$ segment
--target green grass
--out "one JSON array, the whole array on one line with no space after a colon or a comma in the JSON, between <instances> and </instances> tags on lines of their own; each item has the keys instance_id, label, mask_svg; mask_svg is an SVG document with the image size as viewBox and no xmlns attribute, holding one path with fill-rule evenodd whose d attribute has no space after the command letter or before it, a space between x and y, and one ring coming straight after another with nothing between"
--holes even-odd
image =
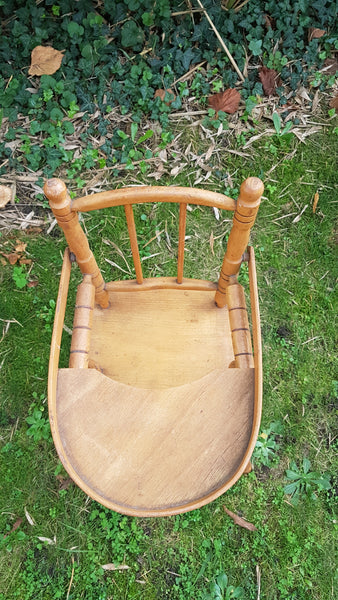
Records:
<instances>
[{"instance_id":1,"label":"green grass","mask_svg":"<svg viewBox=\"0 0 338 600\"><path fill-rule=\"evenodd\" d=\"M27 243L26 253L34 262L28 278L38 280L37 287L18 289L13 278L13 265L1 267L1 322L4 332L0 345L1 386L0 529L5 536L0 543L0 600L61 599L79 600L166 599L175 600L202 599L219 573L227 573L230 585L243 587L246 600L258 598L257 578L259 573L262 600L328 600L334 597L334 533L335 464L334 411L337 393L335 353L334 297L336 232L334 227L337 136L327 130L299 145L292 159L279 153L278 159L265 148L265 140L257 142L247 162L232 154L221 153L217 170L207 184L209 188L227 190L223 172L231 173L235 190L248 174L260 175L265 181L266 190L251 240L256 249L262 323L264 366L264 397L262 430L267 430L272 422L279 421L282 429L273 438L278 443L267 466L256 457L254 471L240 480L227 494L204 508L181 516L158 519L139 519L120 516L90 500L75 485L67 485L67 475L60 466L51 438L36 441L28 435L27 417L39 408L42 420L47 418L46 391L52 308L48 301L55 299L65 242L55 228L52 235L13 232L0 238L1 251L7 254L19 238ZM188 213L186 275L216 278L229 227L228 213L217 220L211 209L195 207ZM154 210L146 204L135 211L137 226L143 228L143 246L160 231L168 231L142 249L143 255L160 253L143 261L146 276L174 275L177 243L177 206L161 205ZM126 277L123 272L105 262L104 256L124 268L132 262L121 209L86 215L85 224L106 279ZM303 495L294 507L282 489L288 483L285 473L293 460L300 467L305 456L311 461L311 470L331 477L331 491L318 491L316 500ZM258 527L256 533L240 528L223 512L223 504ZM175 185L192 185L191 169L186 168L174 179L162 180ZM66 365L70 334L64 332L61 364ZM104 571L101 566L110 563L129 565L129 570ZM80 279L77 267L72 268L71 294ZM319 191L318 209L312 213L314 192ZM72 315L67 313L66 326L72 327ZM104 238L113 241L119 249L103 242ZM15 531L11 530L20 517L23 521ZM36 521L31 526L24 510ZM269 175L269 171L280 160L280 164Z\"/></svg>"}]
</instances>

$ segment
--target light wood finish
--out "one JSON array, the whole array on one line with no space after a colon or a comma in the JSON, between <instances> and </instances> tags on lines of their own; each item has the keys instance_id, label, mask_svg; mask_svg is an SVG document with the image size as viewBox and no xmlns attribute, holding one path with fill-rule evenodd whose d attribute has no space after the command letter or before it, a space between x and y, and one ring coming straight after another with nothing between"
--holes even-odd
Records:
<instances>
[{"instance_id":1,"label":"light wood finish","mask_svg":"<svg viewBox=\"0 0 338 600\"><path fill-rule=\"evenodd\" d=\"M253 370L216 370L189 384L163 390L141 389L115 382L94 370L85 371L60 369L58 379L58 392L54 418L59 425L56 440L61 459L74 481L88 494L110 508L126 514L144 516L155 516L174 514L200 506L220 495L233 480L242 462L248 463L248 444L255 419Z\"/></svg>"},{"instance_id":2,"label":"light wood finish","mask_svg":"<svg viewBox=\"0 0 338 600\"><path fill-rule=\"evenodd\" d=\"M248 474L253 470L253 466L251 462L252 461L249 461L245 468L244 473L244 474Z\"/></svg>"},{"instance_id":3,"label":"light wood finish","mask_svg":"<svg viewBox=\"0 0 338 600\"><path fill-rule=\"evenodd\" d=\"M56 393L56 385L62 336L67 300L71 269L71 265L69 249L67 247L64 254L57 299L56 303L50 353L49 361L48 380L48 402L54 405ZM50 412L49 411L52 434L54 430L54 422Z\"/></svg>"},{"instance_id":4,"label":"light wood finish","mask_svg":"<svg viewBox=\"0 0 338 600\"><path fill-rule=\"evenodd\" d=\"M95 288L89 275L85 275L83 281L78 287L75 309L72 338L71 343L69 368L88 368L88 359L90 344L90 338L92 323L95 295Z\"/></svg>"},{"instance_id":5,"label":"light wood finish","mask_svg":"<svg viewBox=\"0 0 338 600\"><path fill-rule=\"evenodd\" d=\"M65 254L61 275L50 357L48 399L52 435L59 455L70 476L91 497L114 510L134 516L158 516L176 514L197 508L216 498L232 486L248 468L259 430L262 405L262 357L257 282L253 249L248 247L248 258L254 356L252 361L252 348L243 288L238 284L236 275L245 251L251 225L257 210L262 183L250 177L242 187L219 283L183 278L185 222L185 208L180 208L178 267L177 278L140 279L140 272L136 268L136 280L104 283L77 219L76 210L98 208L97 199L103 206L125 204L131 244L138 248L131 205L135 202L157 201L206 204L219 195L208 192L178 188L133 188L95 195L89 201L82 199L71 204L65 186L58 180L51 180L46 186L54 213L64 230L72 252L80 255L81 271L88 275L79 287L72 345L73 355L90 353L83 363L71 362L72 368L58 369L59 354L71 265L69 250ZM223 208L234 207L234 202L222 196ZM92 311L80 307L92 306L94 285L96 303ZM210 205L221 206L213 201Z\"/></svg>"},{"instance_id":6,"label":"light wood finish","mask_svg":"<svg viewBox=\"0 0 338 600\"><path fill-rule=\"evenodd\" d=\"M234 358L231 341L231 334L227 309L218 309L214 302L214 292L187 291L162 289L135 294L127 292L115 292L109 294L111 309L105 310L95 307L93 317L90 354L90 366L94 366L101 372L117 381L142 388L162 389L185 384L201 377L216 369L226 368Z\"/></svg>"},{"instance_id":7,"label":"light wood finish","mask_svg":"<svg viewBox=\"0 0 338 600\"><path fill-rule=\"evenodd\" d=\"M139 186L96 193L75 199L72 203L72 210L77 212L83 212L116 206L131 204L166 202L194 204L207 206L227 210L235 210L237 204L233 199L221 194L202 189L165 186Z\"/></svg>"},{"instance_id":8,"label":"light wood finish","mask_svg":"<svg viewBox=\"0 0 338 600\"><path fill-rule=\"evenodd\" d=\"M232 339L232 343L235 359L235 367L242 368L250 368L254 366L252 351L251 338L245 299L243 287L236 281L231 281L226 290L227 306L229 313L229 317Z\"/></svg>"},{"instance_id":9,"label":"light wood finish","mask_svg":"<svg viewBox=\"0 0 338 600\"><path fill-rule=\"evenodd\" d=\"M250 299L251 308L252 330L254 357L255 383L256 406L258 419L257 418L256 428L253 429L252 436L256 443L259 431L259 426L261 418L263 390L263 375L262 352L261 324L260 319L259 301L254 249L250 245L249 249L249 261L248 265L249 269Z\"/></svg>"},{"instance_id":10,"label":"light wood finish","mask_svg":"<svg viewBox=\"0 0 338 600\"><path fill-rule=\"evenodd\" d=\"M105 290L105 284L102 276L95 259L91 251L86 237L79 223L77 214L71 211L71 200L65 185L61 180L55 178L47 180L44 186L44 192L49 201L50 206L57 221L63 231L71 251L75 254L77 262L83 274L90 274L96 290L96 301L103 307L108 307L108 296Z\"/></svg>"},{"instance_id":11,"label":"light wood finish","mask_svg":"<svg viewBox=\"0 0 338 600\"><path fill-rule=\"evenodd\" d=\"M185 278L183 279L181 284L178 285L177 278L163 277L156 277L154 278L150 278L144 279L142 285L138 285L136 280L128 280L107 282L106 287L108 292L122 291L131 292L140 292L161 289L177 289L189 291L195 290L196 291L217 291L217 283L206 280L201 280Z\"/></svg>"},{"instance_id":12,"label":"light wood finish","mask_svg":"<svg viewBox=\"0 0 338 600\"><path fill-rule=\"evenodd\" d=\"M218 289L215 296L215 301L219 307L223 307L226 302L226 289L229 283L229 278L238 273L242 260L242 256L247 246L251 228L254 223L264 189L262 181L258 178L254 177L250 177L242 183L233 220L233 225L229 237L218 284Z\"/></svg>"},{"instance_id":13,"label":"light wood finish","mask_svg":"<svg viewBox=\"0 0 338 600\"><path fill-rule=\"evenodd\" d=\"M126 217L131 247L136 276L137 283L140 284L143 282L143 277L138 245L134 217L132 204L124 206Z\"/></svg>"},{"instance_id":14,"label":"light wood finish","mask_svg":"<svg viewBox=\"0 0 338 600\"><path fill-rule=\"evenodd\" d=\"M186 224L187 204L181 202L180 206L179 219L179 233L178 256L177 279L177 283L181 284L183 280L184 257L185 239Z\"/></svg>"}]
</instances>

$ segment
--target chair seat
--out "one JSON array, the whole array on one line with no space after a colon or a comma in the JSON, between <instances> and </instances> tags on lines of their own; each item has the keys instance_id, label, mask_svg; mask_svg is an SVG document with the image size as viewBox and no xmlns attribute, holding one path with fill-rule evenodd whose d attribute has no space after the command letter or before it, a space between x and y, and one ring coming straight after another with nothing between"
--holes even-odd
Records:
<instances>
[{"instance_id":1,"label":"chair seat","mask_svg":"<svg viewBox=\"0 0 338 600\"><path fill-rule=\"evenodd\" d=\"M58 373L56 412L53 419L55 430L54 440L63 463L74 480L83 490L102 504L125 514L151 516L172 514L200 506L219 495L233 484L233 480L242 464L243 470L251 455L246 454L255 420L254 383L254 369L228 369L223 366L189 383L163 389L142 388L118 382L94 369L60 369Z\"/></svg>"},{"instance_id":2,"label":"chair seat","mask_svg":"<svg viewBox=\"0 0 338 600\"><path fill-rule=\"evenodd\" d=\"M215 305L215 292L178 289L155 289L151 290L129 292L109 291L109 308L102 310L98 304L94 309L89 358L90 365L116 381L135 386L156 389L182 385L200 378L215 369L222 369L229 366L234 357L227 307L219 308ZM137 291L142 287L135 282L131 284Z\"/></svg>"}]
</instances>

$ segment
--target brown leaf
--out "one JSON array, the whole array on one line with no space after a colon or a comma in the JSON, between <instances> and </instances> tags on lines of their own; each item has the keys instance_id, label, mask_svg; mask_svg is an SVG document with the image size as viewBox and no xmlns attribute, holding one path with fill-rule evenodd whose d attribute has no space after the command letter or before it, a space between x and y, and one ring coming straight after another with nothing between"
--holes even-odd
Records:
<instances>
[{"instance_id":1,"label":"brown leaf","mask_svg":"<svg viewBox=\"0 0 338 600\"><path fill-rule=\"evenodd\" d=\"M8 202L12 199L12 191L10 187L2 185L0 185L0 208L1 208L5 207Z\"/></svg>"},{"instance_id":2,"label":"brown leaf","mask_svg":"<svg viewBox=\"0 0 338 600\"><path fill-rule=\"evenodd\" d=\"M308 41L310 42L311 40L320 38L326 34L326 30L322 30L317 28L309 28L308 33Z\"/></svg>"},{"instance_id":3,"label":"brown leaf","mask_svg":"<svg viewBox=\"0 0 338 600\"><path fill-rule=\"evenodd\" d=\"M324 62L325 73L328 74L333 74L335 75L338 69L338 63L336 59L331 58L327 58Z\"/></svg>"},{"instance_id":4,"label":"brown leaf","mask_svg":"<svg viewBox=\"0 0 338 600\"><path fill-rule=\"evenodd\" d=\"M29 265L32 263L32 259L23 258L19 258L19 264L22 265L24 264Z\"/></svg>"},{"instance_id":5,"label":"brown leaf","mask_svg":"<svg viewBox=\"0 0 338 600\"><path fill-rule=\"evenodd\" d=\"M20 258L18 254L14 253L4 254L6 253L1 252L0 254L6 258L9 262L12 265L16 264L16 263L19 259Z\"/></svg>"},{"instance_id":6,"label":"brown leaf","mask_svg":"<svg viewBox=\"0 0 338 600\"><path fill-rule=\"evenodd\" d=\"M266 14L264 16L265 25L267 29L272 28L274 29L275 21L272 17Z\"/></svg>"},{"instance_id":7,"label":"brown leaf","mask_svg":"<svg viewBox=\"0 0 338 600\"><path fill-rule=\"evenodd\" d=\"M236 89L230 88L222 92L212 95L208 97L209 106L215 110L216 112L221 111L231 114L234 114L238 109L241 97L239 93Z\"/></svg>"},{"instance_id":8,"label":"brown leaf","mask_svg":"<svg viewBox=\"0 0 338 600\"><path fill-rule=\"evenodd\" d=\"M25 243L17 239L17 241L16 239L17 244L15 248L15 251L20 253L21 252L25 252L27 245L27 243Z\"/></svg>"},{"instance_id":9,"label":"brown leaf","mask_svg":"<svg viewBox=\"0 0 338 600\"><path fill-rule=\"evenodd\" d=\"M173 97L165 104L168 106L177 98L172 90L172 89L169 88L165 90L163 89L158 89L155 91L154 98L155 98L159 97L164 103L166 93L171 94Z\"/></svg>"},{"instance_id":10,"label":"brown leaf","mask_svg":"<svg viewBox=\"0 0 338 600\"><path fill-rule=\"evenodd\" d=\"M33 49L31 56L31 64L28 73L32 75L42 76L44 74L52 75L60 68L63 57L63 53L49 46L45 47L43 46L38 46Z\"/></svg>"},{"instance_id":11,"label":"brown leaf","mask_svg":"<svg viewBox=\"0 0 338 600\"><path fill-rule=\"evenodd\" d=\"M274 94L276 87L278 87L280 83L279 75L276 70L268 68L264 66L259 69L259 78L262 84L265 95L269 96Z\"/></svg>"},{"instance_id":12,"label":"brown leaf","mask_svg":"<svg viewBox=\"0 0 338 600\"><path fill-rule=\"evenodd\" d=\"M59 482L59 491L68 489L70 485L74 484L73 483L73 480L69 477L65 477L61 474L60 474L56 476L56 478Z\"/></svg>"},{"instance_id":13,"label":"brown leaf","mask_svg":"<svg viewBox=\"0 0 338 600\"><path fill-rule=\"evenodd\" d=\"M243 528L245 528L251 531L256 531L257 529L253 524L247 521L234 513L226 508L226 506L223 506L224 511L233 519L234 523L238 525Z\"/></svg>"},{"instance_id":14,"label":"brown leaf","mask_svg":"<svg viewBox=\"0 0 338 600\"><path fill-rule=\"evenodd\" d=\"M33 288L38 286L39 281L38 280L35 280L28 282L27 285L28 288Z\"/></svg>"},{"instance_id":15,"label":"brown leaf","mask_svg":"<svg viewBox=\"0 0 338 600\"><path fill-rule=\"evenodd\" d=\"M14 524L12 528L8 534L4 535L4 538L8 537L9 535L21 526L23 520L22 518L18 518L16 522Z\"/></svg>"},{"instance_id":16,"label":"brown leaf","mask_svg":"<svg viewBox=\"0 0 338 600\"><path fill-rule=\"evenodd\" d=\"M317 206L319 199L319 194L317 191L314 195L313 206L313 213L317 212L316 211Z\"/></svg>"},{"instance_id":17,"label":"brown leaf","mask_svg":"<svg viewBox=\"0 0 338 600\"><path fill-rule=\"evenodd\" d=\"M330 107L335 109L336 113L338 113L338 96L335 96L335 97L331 99L329 105Z\"/></svg>"}]
</instances>

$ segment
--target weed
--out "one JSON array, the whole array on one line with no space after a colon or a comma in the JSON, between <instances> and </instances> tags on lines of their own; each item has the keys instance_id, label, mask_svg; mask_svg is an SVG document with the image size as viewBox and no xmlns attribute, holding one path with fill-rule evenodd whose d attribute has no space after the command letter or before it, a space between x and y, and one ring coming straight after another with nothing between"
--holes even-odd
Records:
<instances>
[{"instance_id":1,"label":"weed","mask_svg":"<svg viewBox=\"0 0 338 600\"><path fill-rule=\"evenodd\" d=\"M44 408L42 407L40 408L34 408L31 415L26 418L26 423L30 426L27 431L27 435L32 438L36 443L42 440L46 440L50 439L50 427L48 418L43 416L43 412Z\"/></svg>"},{"instance_id":2,"label":"weed","mask_svg":"<svg viewBox=\"0 0 338 600\"><path fill-rule=\"evenodd\" d=\"M307 458L303 458L302 468L298 468L295 462L290 463L291 469L286 470L286 477L292 482L284 486L284 492L292 497L290 499L293 505L297 505L302 496L306 495L314 500L317 499L317 493L323 490L328 490L331 488L330 477L326 474L321 476L318 472L310 472L311 463Z\"/></svg>"},{"instance_id":3,"label":"weed","mask_svg":"<svg viewBox=\"0 0 338 600\"><path fill-rule=\"evenodd\" d=\"M278 422L272 422L269 427L261 432L258 437L255 447L254 451L253 456L254 461L265 466L272 466L278 463L279 457L275 454L279 446L275 438L280 435L283 431L282 423Z\"/></svg>"},{"instance_id":4,"label":"weed","mask_svg":"<svg viewBox=\"0 0 338 600\"><path fill-rule=\"evenodd\" d=\"M27 275L25 270L23 266L14 266L12 274L12 277L14 281L17 288L22 289L27 285L28 281Z\"/></svg>"},{"instance_id":5,"label":"weed","mask_svg":"<svg viewBox=\"0 0 338 600\"><path fill-rule=\"evenodd\" d=\"M232 585L228 585L228 579L227 574L223 573L217 576L216 581L212 582L210 586L210 592L206 595L205 595L203 600L230 600L238 598L244 598L244 592L243 588L239 587L234 588Z\"/></svg>"}]
</instances>

